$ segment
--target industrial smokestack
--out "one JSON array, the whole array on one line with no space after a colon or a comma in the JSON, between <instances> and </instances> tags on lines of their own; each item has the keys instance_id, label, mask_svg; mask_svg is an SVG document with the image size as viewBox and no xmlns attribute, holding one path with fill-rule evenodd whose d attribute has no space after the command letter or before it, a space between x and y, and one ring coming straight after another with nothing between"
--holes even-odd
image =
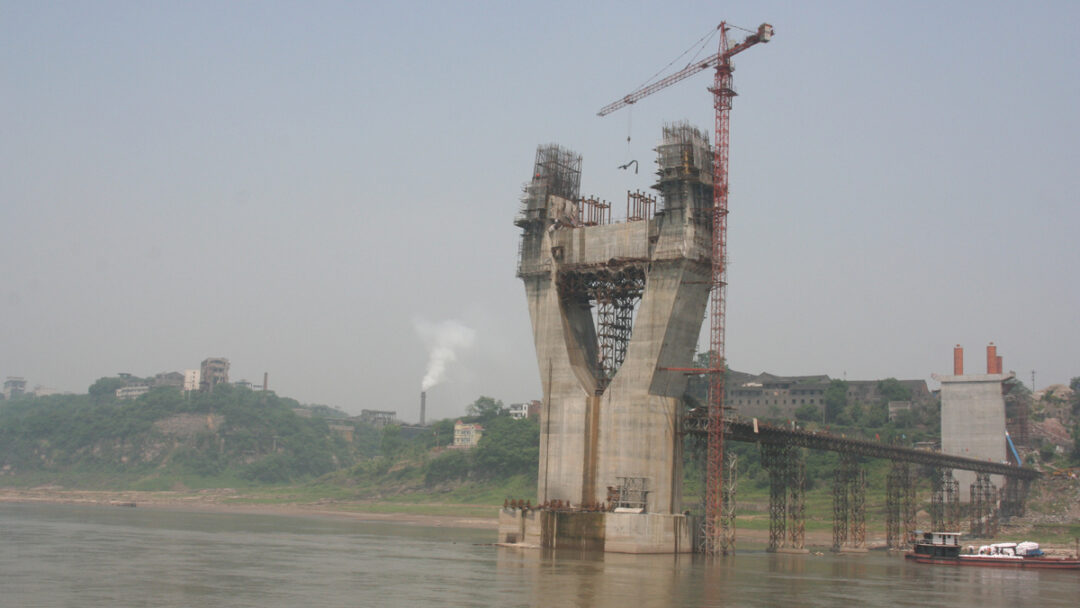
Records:
<instances>
[{"instance_id":1,"label":"industrial smokestack","mask_svg":"<svg viewBox=\"0 0 1080 608\"><path fill-rule=\"evenodd\" d=\"M997 373L997 360L996 347L992 341L987 347L986 351L987 363L987 374L992 374Z\"/></svg>"},{"instance_id":2,"label":"industrial smokestack","mask_svg":"<svg viewBox=\"0 0 1080 608\"><path fill-rule=\"evenodd\" d=\"M421 391L420 408L420 426L425 426L426 406L426 391Z\"/></svg>"},{"instance_id":3,"label":"industrial smokestack","mask_svg":"<svg viewBox=\"0 0 1080 608\"><path fill-rule=\"evenodd\" d=\"M963 375L963 348L958 343L954 349L954 375L959 376Z\"/></svg>"},{"instance_id":4,"label":"industrial smokestack","mask_svg":"<svg viewBox=\"0 0 1080 608\"><path fill-rule=\"evenodd\" d=\"M265 393L268 389L268 372L264 372L263 388L262 389Z\"/></svg>"},{"instance_id":5,"label":"industrial smokestack","mask_svg":"<svg viewBox=\"0 0 1080 608\"><path fill-rule=\"evenodd\" d=\"M1003 374L1003 361L1002 356L996 356L996 374Z\"/></svg>"}]
</instances>

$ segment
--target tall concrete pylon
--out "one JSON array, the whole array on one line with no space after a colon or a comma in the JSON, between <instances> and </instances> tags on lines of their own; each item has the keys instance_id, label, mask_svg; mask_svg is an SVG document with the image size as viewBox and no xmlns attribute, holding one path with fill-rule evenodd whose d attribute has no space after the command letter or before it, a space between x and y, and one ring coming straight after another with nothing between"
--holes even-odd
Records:
<instances>
[{"instance_id":1,"label":"tall concrete pylon","mask_svg":"<svg viewBox=\"0 0 1080 608\"><path fill-rule=\"evenodd\" d=\"M681 422L687 379L683 373L664 368L690 367L708 301L711 277L712 156L707 137L697 129L682 124L665 127L658 155L659 209L637 221L605 224L597 204L579 200L581 157L556 145L540 146L533 176L525 191L522 209L515 222L522 230L518 276L523 280L528 301L543 395L538 493L540 503L558 500L576 506L601 504L616 496L622 512L674 515L681 511Z\"/></svg>"}]
</instances>

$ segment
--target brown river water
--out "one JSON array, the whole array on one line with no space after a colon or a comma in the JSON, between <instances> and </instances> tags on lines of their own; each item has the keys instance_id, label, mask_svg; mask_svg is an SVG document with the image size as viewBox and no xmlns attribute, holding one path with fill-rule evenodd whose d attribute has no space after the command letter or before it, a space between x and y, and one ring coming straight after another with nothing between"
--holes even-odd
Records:
<instances>
[{"instance_id":1,"label":"brown river water","mask_svg":"<svg viewBox=\"0 0 1080 608\"><path fill-rule=\"evenodd\" d=\"M691 556L644 556L555 553L494 547L495 531L433 527L312 517L193 512L99 506L0 504L0 607L176 607L201 606L272 607L447 606L573 606L606 607L655 606L807 606L836 608L851 606L964 606L1026 608L1080 605L1080 573L924 566L879 551L861 555L778 555L748 548L733 556L710 561Z\"/></svg>"}]
</instances>

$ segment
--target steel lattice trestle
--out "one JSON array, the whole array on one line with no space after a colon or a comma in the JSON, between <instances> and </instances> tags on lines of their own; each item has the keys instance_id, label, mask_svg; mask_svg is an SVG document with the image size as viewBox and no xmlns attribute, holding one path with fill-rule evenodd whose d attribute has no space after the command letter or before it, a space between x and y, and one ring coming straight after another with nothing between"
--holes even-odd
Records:
<instances>
[{"instance_id":1,"label":"steel lattice trestle","mask_svg":"<svg viewBox=\"0 0 1080 608\"><path fill-rule=\"evenodd\" d=\"M902 463L895 462L886 479L886 537L888 549L898 549L903 547L900 539L900 507L903 481L899 478L907 476L907 470L901 470Z\"/></svg>"},{"instance_id":2,"label":"steel lattice trestle","mask_svg":"<svg viewBox=\"0 0 1080 608\"><path fill-rule=\"evenodd\" d=\"M851 457L852 469L849 477L850 507L850 524L848 532L849 545L852 550L865 550L866 543L865 508L866 486L866 471L855 458Z\"/></svg>"},{"instance_id":3,"label":"steel lattice trestle","mask_svg":"<svg viewBox=\"0 0 1080 608\"><path fill-rule=\"evenodd\" d=\"M1030 482L1026 480L1020 480L1006 477L1003 485L1000 508L1001 517L1023 517L1025 509L1025 502L1030 486Z\"/></svg>"},{"instance_id":4,"label":"steel lattice trestle","mask_svg":"<svg viewBox=\"0 0 1080 608\"><path fill-rule=\"evenodd\" d=\"M960 528L961 515L959 495L959 483L953 475L951 470L947 470L943 476L943 487L945 498L945 530L958 531Z\"/></svg>"},{"instance_id":5,"label":"steel lattice trestle","mask_svg":"<svg viewBox=\"0 0 1080 608\"><path fill-rule=\"evenodd\" d=\"M767 551L776 552L784 543L786 536L787 504L787 484L789 480L788 468L791 449L790 446L760 444L762 467L768 471L770 483L769 519L769 539Z\"/></svg>"},{"instance_id":6,"label":"steel lattice trestle","mask_svg":"<svg viewBox=\"0 0 1080 608\"><path fill-rule=\"evenodd\" d=\"M736 499L737 485L737 455L733 452L727 451L725 455L725 476L723 482L723 507L721 515L721 539L720 553L724 555L733 554L735 549L735 520L737 503Z\"/></svg>"},{"instance_id":7,"label":"steel lattice trestle","mask_svg":"<svg viewBox=\"0 0 1080 608\"><path fill-rule=\"evenodd\" d=\"M952 473L953 468L975 471L985 478L984 484L990 484L988 474L1003 474L1007 479L1004 502L1014 509L1022 510L1030 482L1040 476L1039 472L997 462L977 460L941 453L831 435L827 433L811 432L736 419L723 421L724 435L730 440L758 443L762 447L763 464L772 457L766 457L764 447L773 444L789 455L803 448L837 452L841 456L840 466L836 469L833 488L834 550L857 550L865 548L865 473L858 465L857 458L862 457L890 459L894 462L923 465L935 469L931 513L935 529L959 531L961 518L958 483ZM783 491L790 491L792 472L787 464L778 479L787 479L784 489L770 490L770 546L779 548L787 539L798 534L790 522L802 522L802 516L789 519L797 502L794 498L780 497ZM887 498L888 522L892 520L890 538L898 543L915 529L915 496L913 487L909 493L898 484L894 495ZM684 433L705 437L710 421L705 415L690 413L683 421ZM996 499L993 486L989 485L990 498L986 486L979 490L980 499L973 494L973 504L993 504ZM996 511L992 508L988 517L985 513L971 521L991 522L996 530ZM724 549L734 551L733 539ZM781 517L786 518L783 523L771 521ZM1011 482L1015 484L1015 490L1008 487ZM770 482L774 476L770 469Z\"/></svg>"},{"instance_id":8,"label":"steel lattice trestle","mask_svg":"<svg viewBox=\"0 0 1080 608\"><path fill-rule=\"evenodd\" d=\"M789 476L788 485L788 547L797 550L805 549L805 460L801 449L792 447L789 452L788 467Z\"/></svg>"},{"instance_id":9,"label":"steel lattice trestle","mask_svg":"<svg viewBox=\"0 0 1080 608\"><path fill-rule=\"evenodd\" d=\"M966 470L1013 477L1023 480L1033 480L1040 477L1041 473L1035 470L997 462L967 458L935 451L903 447L866 440L849 438L818 431L808 431L737 419L729 419L724 422L724 434L728 440L756 443L775 443L839 453L848 453L859 456L909 462L916 464ZM684 417L683 428L685 433L703 435L708 433L708 418L700 413L693 413Z\"/></svg>"},{"instance_id":10,"label":"steel lattice trestle","mask_svg":"<svg viewBox=\"0 0 1080 608\"><path fill-rule=\"evenodd\" d=\"M854 454L841 454L839 465L834 473L833 502L834 519L833 524L833 551L865 550L865 500L866 480L865 471Z\"/></svg>"},{"instance_id":11,"label":"steel lattice trestle","mask_svg":"<svg viewBox=\"0 0 1080 608\"><path fill-rule=\"evenodd\" d=\"M904 484L901 494L900 509L904 535L901 541L905 546L911 545L915 538L915 531L916 527L915 516L916 511L915 476L912 470L912 465L905 462L899 465L906 474L901 477Z\"/></svg>"},{"instance_id":12,"label":"steel lattice trestle","mask_svg":"<svg viewBox=\"0 0 1080 608\"><path fill-rule=\"evenodd\" d=\"M915 483L911 465L903 462L893 462L893 466L886 479L886 511L887 545L890 549L903 549L909 545L915 529Z\"/></svg>"},{"instance_id":13,"label":"steel lattice trestle","mask_svg":"<svg viewBox=\"0 0 1080 608\"><path fill-rule=\"evenodd\" d=\"M945 525L944 478L945 471L941 469L936 468L932 470L931 483L931 502L929 512L931 523L931 530L938 531L946 531Z\"/></svg>"},{"instance_id":14,"label":"steel lattice trestle","mask_svg":"<svg viewBox=\"0 0 1080 608\"><path fill-rule=\"evenodd\" d=\"M931 520L931 526L932 530L955 531L959 530L960 511L959 506L958 482L953 475L951 469L934 468L932 476L932 488L930 514Z\"/></svg>"},{"instance_id":15,"label":"steel lattice trestle","mask_svg":"<svg viewBox=\"0 0 1080 608\"><path fill-rule=\"evenodd\" d=\"M971 510L970 529L971 535L975 537L993 537L997 532L997 490L991 481L988 473L978 473L975 480L970 489L970 506Z\"/></svg>"},{"instance_id":16,"label":"steel lattice trestle","mask_svg":"<svg viewBox=\"0 0 1080 608\"><path fill-rule=\"evenodd\" d=\"M784 548L798 550L805 548L805 463L802 452L798 447L761 444L762 466L770 473L770 534L768 550L774 552Z\"/></svg>"}]
</instances>

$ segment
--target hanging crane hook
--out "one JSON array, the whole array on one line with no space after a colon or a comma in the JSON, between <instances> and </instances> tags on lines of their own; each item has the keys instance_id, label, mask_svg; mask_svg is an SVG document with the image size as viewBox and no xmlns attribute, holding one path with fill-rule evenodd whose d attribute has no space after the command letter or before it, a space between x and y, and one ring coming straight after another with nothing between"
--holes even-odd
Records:
<instances>
[{"instance_id":1,"label":"hanging crane hook","mask_svg":"<svg viewBox=\"0 0 1080 608\"><path fill-rule=\"evenodd\" d=\"M619 166L618 165L618 169L627 170L631 164L634 165L635 173L636 175L638 172L638 161L632 160L627 163Z\"/></svg>"}]
</instances>

